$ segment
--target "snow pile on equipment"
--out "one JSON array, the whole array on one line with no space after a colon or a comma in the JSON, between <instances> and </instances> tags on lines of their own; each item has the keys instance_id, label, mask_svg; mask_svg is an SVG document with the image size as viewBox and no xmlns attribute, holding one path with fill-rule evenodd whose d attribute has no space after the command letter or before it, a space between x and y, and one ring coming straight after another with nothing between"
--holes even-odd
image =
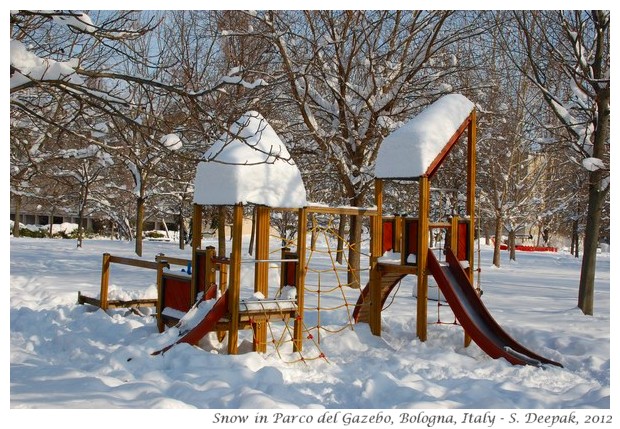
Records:
<instances>
[{"instance_id":1,"label":"snow pile on equipment","mask_svg":"<svg viewBox=\"0 0 620 429\"><path fill-rule=\"evenodd\" d=\"M204 161L200 162L196 171L194 203L205 205L228 205L253 203L272 207L297 208L307 206L306 191L298 168L292 159L285 145L264 117L259 112L251 111L240 117L212 146L204 155Z\"/></svg>"},{"instance_id":2,"label":"snow pile on equipment","mask_svg":"<svg viewBox=\"0 0 620 429\"><path fill-rule=\"evenodd\" d=\"M442 97L427 108L418 115L388 136L381 144L376 161L375 174L376 178L416 178L424 175L435 160L439 156L446 145L471 113L475 106L473 102L459 94L451 94Z\"/></svg>"}]
</instances>

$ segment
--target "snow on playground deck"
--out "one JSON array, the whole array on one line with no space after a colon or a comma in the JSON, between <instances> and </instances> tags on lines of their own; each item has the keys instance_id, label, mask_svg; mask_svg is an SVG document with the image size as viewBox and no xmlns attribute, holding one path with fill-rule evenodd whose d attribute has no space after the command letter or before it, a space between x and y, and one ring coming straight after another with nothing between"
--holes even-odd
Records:
<instances>
[{"instance_id":1,"label":"snow on playground deck","mask_svg":"<svg viewBox=\"0 0 620 429\"><path fill-rule=\"evenodd\" d=\"M279 350L270 345L266 354L247 353L234 356L225 355L226 348L210 337L201 342L202 349L181 343L160 357L149 354L177 338L175 328L159 335L152 310L145 310L143 316L121 309L105 312L88 305L76 305L77 291L90 296L98 295L102 253L133 257L133 242L88 239L83 249L76 249L74 240L12 239L10 265L10 408L134 408L272 409L276 408L379 409L454 409L565 409L610 407L610 254L598 254L594 316L585 316L576 307L580 262L567 253L518 253L516 262L508 262L506 252L502 252L502 268L491 267L491 249L482 247L482 278L483 300L500 325L518 341L539 354L562 363L565 368L517 366L487 357L475 344L463 349L463 334L448 306L437 306L437 289L430 290L428 342L422 343L415 336L415 277L406 277L383 313L383 337L372 336L366 324L346 328L347 307L329 310L342 304L345 297L353 305L360 291L338 288L333 275L321 274L321 290L335 289L321 295L321 312L309 311L306 315L306 326L320 324L328 329L304 343L305 364L288 346ZM110 278L111 290L118 296L147 299L156 296L155 273L151 270L113 265ZM180 251L176 243L144 242L144 259L151 260L160 252L173 256L188 257L190 250ZM250 350L251 335L247 330L240 333L240 352ZM328 255L314 253L313 262L327 270L331 266ZM63 427L85 423L81 419L64 418ZM110 415L100 422L108 426L122 423ZM318 273L308 274L309 290L317 283ZM305 304L315 306L318 297L308 293ZM254 291L244 286L240 297L251 298ZM272 324L277 336L284 330L280 321ZM269 270L274 282L278 280L277 269ZM311 359L324 352L325 359Z\"/></svg>"}]
</instances>

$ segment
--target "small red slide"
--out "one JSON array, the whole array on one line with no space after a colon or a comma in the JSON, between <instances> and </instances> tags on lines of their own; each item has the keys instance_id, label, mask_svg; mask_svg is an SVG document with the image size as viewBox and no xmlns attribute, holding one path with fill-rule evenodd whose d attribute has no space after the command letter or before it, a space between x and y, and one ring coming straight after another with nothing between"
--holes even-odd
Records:
<instances>
[{"instance_id":1,"label":"small red slide","mask_svg":"<svg viewBox=\"0 0 620 429\"><path fill-rule=\"evenodd\" d=\"M529 350L517 342L506 333L492 317L473 287L463 268L451 249L446 249L447 265L440 264L433 252L429 249L428 258L428 267L458 320L472 340L486 353L494 359L504 358L513 364L542 366L540 365L547 364L563 367L560 363L545 358Z\"/></svg>"},{"instance_id":2,"label":"small red slide","mask_svg":"<svg viewBox=\"0 0 620 429\"><path fill-rule=\"evenodd\" d=\"M197 325L186 333L179 339L175 342L158 351L151 354L157 355L165 352L177 344L182 343L188 343L195 346L202 338L210 332L214 331L217 323L228 312L228 304L227 293L224 293L215 303L211 309Z\"/></svg>"}]
</instances>

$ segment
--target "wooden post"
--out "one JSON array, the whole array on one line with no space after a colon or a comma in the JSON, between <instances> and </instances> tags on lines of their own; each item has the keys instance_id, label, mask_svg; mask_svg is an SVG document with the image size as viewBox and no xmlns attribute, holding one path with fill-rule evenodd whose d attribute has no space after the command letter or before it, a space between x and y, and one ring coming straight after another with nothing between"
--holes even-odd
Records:
<instances>
[{"instance_id":1,"label":"wooden post","mask_svg":"<svg viewBox=\"0 0 620 429\"><path fill-rule=\"evenodd\" d=\"M109 281L110 259L111 255L108 253L103 253L102 268L101 278L100 293L100 306L104 311L108 309L108 285Z\"/></svg>"},{"instance_id":2,"label":"wooden post","mask_svg":"<svg viewBox=\"0 0 620 429\"><path fill-rule=\"evenodd\" d=\"M216 255L215 247L209 245L205 250L205 284L206 282L205 293L210 288L212 284L216 284L217 278L217 264L213 262L213 259ZM219 285L220 295L222 295L226 292L227 280L227 264L220 264L220 278ZM218 340L222 342L227 332L218 330L217 335Z\"/></svg>"},{"instance_id":3,"label":"wooden post","mask_svg":"<svg viewBox=\"0 0 620 429\"><path fill-rule=\"evenodd\" d=\"M394 217L394 229L393 233L394 239L394 252L397 253L403 252L401 253L405 254L404 243L404 226L405 220L404 216L396 215Z\"/></svg>"},{"instance_id":4,"label":"wooden post","mask_svg":"<svg viewBox=\"0 0 620 429\"><path fill-rule=\"evenodd\" d=\"M455 216L451 219L450 236L450 241L449 246L456 255L458 255L459 241L459 217ZM464 330L464 347L468 347L470 344L472 339Z\"/></svg>"},{"instance_id":5,"label":"wooden post","mask_svg":"<svg viewBox=\"0 0 620 429\"><path fill-rule=\"evenodd\" d=\"M457 216L453 216L451 220L450 235L450 241L449 246L457 255L458 249L458 244L459 230L458 232L459 226L459 217Z\"/></svg>"},{"instance_id":6,"label":"wooden post","mask_svg":"<svg viewBox=\"0 0 620 429\"><path fill-rule=\"evenodd\" d=\"M467 271L470 280L473 285L474 279L474 249L475 227L475 194L476 172L476 112L474 109L470 116L471 120L468 129L467 169L467 206L466 210L469 218L468 231L468 253L469 267ZM464 346L468 347L472 340L470 336L465 333L464 338Z\"/></svg>"},{"instance_id":7,"label":"wooden post","mask_svg":"<svg viewBox=\"0 0 620 429\"><path fill-rule=\"evenodd\" d=\"M270 211L268 206L257 206L255 219L256 225L256 246L255 259L262 261L255 264L255 280L254 291L262 293L267 299L268 295L268 277L269 263L265 261L269 260L269 243ZM267 331L267 326L265 321L254 323L253 327L254 333L253 350L259 352L266 353Z\"/></svg>"},{"instance_id":8,"label":"wooden post","mask_svg":"<svg viewBox=\"0 0 620 429\"><path fill-rule=\"evenodd\" d=\"M370 265L370 277L369 281L370 293L369 326L373 335L380 336L382 328L381 323L381 312L382 308L381 295L381 273L378 266L378 259L382 254L382 237L383 233L382 222L383 188L383 181L380 179L375 179L375 203L377 207L377 214L371 218L372 226Z\"/></svg>"},{"instance_id":9,"label":"wooden post","mask_svg":"<svg viewBox=\"0 0 620 429\"><path fill-rule=\"evenodd\" d=\"M190 294L191 304L195 303L198 287L198 281L199 273L197 269L197 258L196 251L201 247L202 237L202 205L194 204L193 209L192 232L192 273L190 289Z\"/></svg>"},{"instance_id":10,"label":"wooden post","mask_svg":"<svg viewBox=\"0 0 620 429\"><path fill-rule=\"evenodd\" d=\"M230 260L230 281L228 293L228 298L229 312L231 316L228 344L228 354L237 354L238 350L239 309L240 294L241 260L243 212L243 204L235 204L233 211L232 240L232 248Z\"/></svg>"},{"instance_id":11,"label":"wooden post","mask_svg":"<svg viewBox=\"0 0 620 429\"><path fill-rule=\"evenodd\" d=\"M212 261L215 256L215 247L211 246L207 246L205 250L205 262L204 266L205 274L205 294L212 284L216 283L216 264Z\"/></svg>"},{"instance_id":12,"label":"wooden post","mask_svg":"<svg viewBox=\"0 0 620 429\"><path fill-rule=\"evenodd\" d=\"M157 297L156 311L157 323L158 330L160 333L164 331L165 328L163 319L162 312L164 308L164 297L163 274L163 268L168 265L165 259L157 258L157 288L158 292Z\"/></svg>"},{"instance_id":13,"label":"wooden post","mask_svg":"<svg viewBox=\"0 0 620 429\"><path fill-rule=\"evenodd\" d=\"M294 324L293 352L301 352L303 347L304 313L305 284L306 264L306 248L307 230L306 232L307 213L305 208L300 208L298 211L297 238L297 254L298 258L296 278L297 298L297 313Z\"/></svg>"},{"instance_id":14,"label":"wooden post","mask_svg":"<svg viewBox=\"0 0 620 429\"><path fill-rule=\"evenodd\" d=\"M475 193L476 171L476 112L475 110L470 115L471 119L468 130L467 174L467 214L469 218L468 232L469 242L468 241L469 268L468 272L470 280L473 282L474 264L474 248L475 226Z\"/></svg>"},{"instance_id":15,"label":"wooden post","mask_svg":"<svg viewBox=\"0 0 620 429\"><path fill-rule=\"evenodd\" d=\"M417 274L418 278L417 293L417 316L416 329L418 338L422 341L426 341L427 337L427 303L428 293L427 262L428 244L429 222L430 182L428 176L421 176L419 180L419 208L418 231L418 237Z\"/></svg>"}]
</instances>

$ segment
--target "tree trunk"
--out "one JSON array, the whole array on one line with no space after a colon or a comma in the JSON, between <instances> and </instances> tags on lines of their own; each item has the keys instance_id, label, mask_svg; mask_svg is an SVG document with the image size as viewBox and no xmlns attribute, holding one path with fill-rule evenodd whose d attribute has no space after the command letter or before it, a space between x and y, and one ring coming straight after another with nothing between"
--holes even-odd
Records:
<instances>
[{"instance_id":1,"label":"tree trunk","mask_svg":"<svg viewBox=\"0 0 620 429\"><path fill-rule=\"evenodd\" d=\"M350 216L349 248L348 257L348 262L349 268L347 272L348 283L351 288L360 288L360 262L361 264L360 255L362 220L360 216Z\"/></svg>"},{"instance_id":2,"label":"tree trunk","mask_svg":"<svg viewBox=\"0 0 620 429\"><path fill-rule=\"evenodd\" d=\"M516 260L516 232L513 228L509 231L508 238L508 243L510 255L510 260L513 260L512 261Z\"/></svg>"},{"instance_id":3,"label":"tree trunk","mask_svg":"<svg viewBox=\"0 0 620 429\"><path fill-rule=\"evenodd\" d=\"M485 244L486 246L490 245L490 237L489 230L485 222L484 230Z\"/></svg>"},{"instance_id":4,"label":"tree trunk","mask_svg":"<svg viewBox=\"0 0 620 429\"><path fill-rule=\"evenodd\" d=\"M571 243L571 254L575 256L575 258L579 258L579 223L578 219L574 219L573 222L572 226Z\"/></svg>"},{"instance_id":5,"label":"tree trunk","mask_svg":"<svg viewBox=\"0 0 620 429\"><path fill-rule=\"evenodd\" d=\"M225 237L226 219L226 206L218 206L218 224L217 222L218 229L218 256L222 257L226 257L226 241Z\"/></svg>"},{"instance_id":6,"label":"tree trunk","mask_svg":"<svg viewBox=\"0 0 620 429\"><path fill-rule=\"evenodd\" d=\"M599 191L599 186L600 180L597 181L593 180L589 187L589 199L587 219L585 231L583 255L580 280L578 302L578 306L585 315L593 315L594 287L594 282L596 266L596 260L600 227L600 221L602 208L605 198L605 192Z\"/></svg>"},{"instance_id":7,"label":"tree trunk","mask_svg":"<svg viewBox=\"0 0 620 429\"><path fill-rule=\"evenodd\" d=\"M312 227L311 230L311 240L310 249L313 251L317 250L316 249L316 244L318 233L317 228L317 224L316 215L312 213L311 218Z\"/></svg>"},{"instance_id":8,"label":"tree trunk","mask_svg":"<svg viewBox=\"0 0 620 429\"><path fill-rule=\"evenodd\" d=\"M84 209L81 207L78 214L78 220L77 241L77 248L82 248L84 231L83 223L84 215L83 216Z\"/></svg>"},{"instance_id":9,"label":"tree trunk","mask_svg":"<svg viewBox=\"0 0 620 429\"><path fill-rule=\"evenodd\" d=\"M185 231L184 220L182 211L182 207L179 211L178 223L179 239L179 249L184 250L185 246Z\"/></svg>"},{"instance_id":10,"label":"tree trunk","mask_svg":"<svg viewBox=\"0 0 620 429\"><path fill-rule=\"evenodd\" d=\"M503 220L501 216L497 216L495 220L495 239L493 257L493 265L499 268L500 266L501 256L500 251L501 253L501 247L500 249L501 244L502 236L501 238Z\"/></svg>"},{"instance_id":11,"label":"tree trunk","mask_svg":"<svg viewBox=\"0 0 620 429\"><path fill-rule=\"evenodd\" d=\"M346 225L347 215L341 214L339 218L338 234L337 241L337 250L336 261L340 264L344 263L343 262L344 237L346 229Z\"/></svg>"},{"instance_id":12,"label":"tree trunk","mask_svg":"<svg viewBox=\"0 0 620 429\"><path fill-rule=\"evenodd\" d=\"M84 235L84 228L83 226L85 209L89 194L87 185L82 190L82 199L79 204L80 204L78 215L78 221L77 244L77 248L82 248Z\"/></svg>"},{"instance_id":13,"label":"tree trunk","mask_svg":"<svg viewBox=\"0 0 620 429\"><path fill-rule=\"evenodd\" d=\"M136 225L135 246L135 252L138 256L142 257L143 245L143 223L145 203L145 199L140 196L137 200Z\"/></svg>"}]
</instances>

